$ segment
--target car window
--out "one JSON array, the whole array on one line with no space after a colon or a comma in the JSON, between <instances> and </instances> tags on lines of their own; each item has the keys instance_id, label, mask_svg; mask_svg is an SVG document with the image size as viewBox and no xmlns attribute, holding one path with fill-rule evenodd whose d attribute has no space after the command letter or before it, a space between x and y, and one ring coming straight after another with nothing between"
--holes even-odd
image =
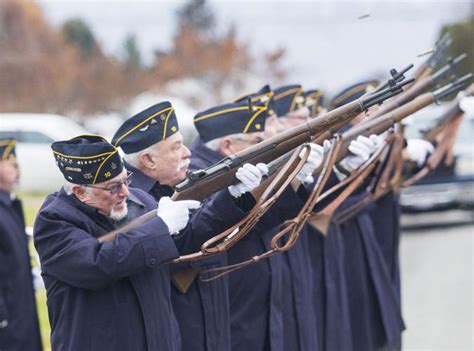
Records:
<instances>
[{"instance_id":1,"label":"car window","mask_svg":"<svg viewBox=\"0 0 474 351\"><path fill-rule=\"evenodd\" d=\"M19 143L25 143L46 144L50 144L54 142L54 140L48 136L42 133L34 131L0 131L0 137L13 137Z\"/></svg>"},{"instance_id":2,"label":"car window","mask_svg":"<svg viewBox=\"0 0 474 351\"><path fill-rule=\"evenodd\" d=\"M14 138L15 140L19 140L20 134L20 132L16 131L0 131L0 138Z\"/></svg>"},{"instance_id":3,"label":"car window","mask_svg":"<svg viewBox=\"0 0 474 351\"><path fill-rule=\"evenodd\" d=\"M19 142L28 143L50 144L54 142L54 140L48 136L39 132L31 131L22 131L21 134L19 141L18 139Z\"/></svg>"}]
</instances>

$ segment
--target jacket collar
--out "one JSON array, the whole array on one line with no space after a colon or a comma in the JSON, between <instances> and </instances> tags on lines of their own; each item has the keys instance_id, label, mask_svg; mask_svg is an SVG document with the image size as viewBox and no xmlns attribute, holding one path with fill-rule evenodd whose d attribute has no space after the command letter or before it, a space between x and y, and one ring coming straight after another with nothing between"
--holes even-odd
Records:
<instances>
[{"instance_id":1,"label":"jacket collar","mask_svg":"<svg viewBox=\"0 0 474 351\"><path fill-rule=\"evenodd\" d=\"M10 193L6 192L7 191L0 190L0 203L5 205L10 207L12 202Z\"/></svg>"},{"instance_id":2,"label":"jacket collar","mask_svg":"<svg viewBox=\"0 0 474 351\"><path fill-rule=\"evenodd\" d=\"M132 187L138 188L152 195L157 201L160 196L171 196L173 193L173 188L167 185L162 185L156 180L146 175L141 171L134 167L126 163L125 164L126 169L134 173L133 174L131 184Z\"/></svg>"},{"instance_id":3,"label":"jacket collar","mask_svg":"<svg viewBox=\"0 0 474 351\"><path fill-rule=\"evenodd\" d=\"M191 145L192 158L193 157L194 157L202 159L210 164L212 164L216 163L224 158L221 154L208 148L203 141L199 138Z\"/></svg>"}]
</instances>

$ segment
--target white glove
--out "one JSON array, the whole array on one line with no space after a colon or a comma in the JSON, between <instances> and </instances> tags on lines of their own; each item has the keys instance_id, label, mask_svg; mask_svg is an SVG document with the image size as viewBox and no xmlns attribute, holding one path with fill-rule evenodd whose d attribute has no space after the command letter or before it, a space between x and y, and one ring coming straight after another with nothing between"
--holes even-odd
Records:
<instances>
[{"instance_id":1,"label":"white glove","mask_svg":"<svg viewBox=\"0 0 474 351\"><path fill-rule=\"evenodd\" d=\"M466 118L474 118L474 97L472 96L466 96L462 97L459 103L460 110L461 109L464 113Z\"/></svg>"},{"instance_id":2,"label":"white glove","mask_svg":"<svg viewBox=\"0 0 474 351\"><path fill-rule=\"evenodd\" d=\"M324 157L324 153L329 150L331 144L329 140L324 140L323 146L313 143L309 144L311 149L307 160L300 171L295 178L302 183L307 184L313 183L314 179L312 175L315 170L319 167L322 162ZM299 156L301 159L305 151L302 150Z\"/></svg>"},{"instance_id":3,"label":"white glove","mask_svg":"<svg viewBox=\"0 0 474 351\"><path fill-rule=\"evenodd\" d=\"M199 201L191 200L174 201L169 198L171 197L162 197L158 203L157 214L165 223L168 227L169 231L172 235L177 233L187 225L189 218L189 210L199 208L201 204Z\"/></svg>"},{"instance_id":4,"label":"white glove","mask_svg":"<svg viewBox=\"0 0 474 351\"><path fill-rule=\"evenodd\" d=\"M373 141L375 146L375 150L379 149L384 143L387 135L387 131L384 132L378 135L374 134L370 135L369 138L369 139Z\"/></svg>"},{"instance_id":5,"label":"white glove","mask_svg":"<svg viewBox=\"0 0 474 351\"><path fill-rule=\"evenodd\" d=\"M243 194L251 191L259 186L263 176L268 173L268 168L265 163L260 163L255 166L251 164L247 163L240 167L236 172L235 176L240 182L234 185L229 186L228 189L231 195L236 198L240 197Z\"/></svg>"},{"instance_id":6,"label":"white glove","mask_svg":"<svg viewBox=\"0 0 474 351\"><path fill-rule=\"evenodd\" d=\"M358 168L363 164L369 159L371 154L377 149L377 144L370 138L361 135L351 142L348 149L354 155L350 155L345 158L338 164L347 171L351 172Z\"/></svg>"},{"instance_id":7,"label":"white glove","mask_svg":"<svg viewBox=\"0 0 474 351\"><path fill-rule=\"evenodd\" d=\"M434 151L434 146L429 142L425 140L421 139L408 139L407 142L406 153L409 158L417 163L418 167L421 167L424 163L428 155Z\"/></svg>"}]
</instances>

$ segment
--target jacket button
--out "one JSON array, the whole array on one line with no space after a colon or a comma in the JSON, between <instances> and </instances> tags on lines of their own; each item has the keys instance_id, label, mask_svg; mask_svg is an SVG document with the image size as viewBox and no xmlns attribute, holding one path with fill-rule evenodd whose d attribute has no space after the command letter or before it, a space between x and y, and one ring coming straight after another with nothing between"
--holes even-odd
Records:
<instances>
[{"instance_id":1,"label":"jacket button","mask_svg":"<svg viewBox=\"0 0 474 351\"><path fill-rule=\"evenodd\" d=\"M5 318L5 320L0 321L0 329L2 328L6 328L8 326L8 322Z\"/></svg>"},{"instance_id":2,"label":"jacket button","mask_svg":"<svg viewBox=\"0 0 474 351\"><path fill-rule=\"evenodd\" d=\"M157 261L155 258L151 258L153 259L150 259L150 263L151 265L155 265Z\"/></svg>"}]
</instances>

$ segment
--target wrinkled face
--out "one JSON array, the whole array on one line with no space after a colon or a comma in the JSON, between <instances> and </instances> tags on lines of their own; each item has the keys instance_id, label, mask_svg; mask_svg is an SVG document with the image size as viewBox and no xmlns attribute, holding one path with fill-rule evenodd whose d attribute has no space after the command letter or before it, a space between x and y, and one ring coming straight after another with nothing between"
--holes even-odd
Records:
<instances>
[{"instance_id":1,"label":"wrinkled face","mask_svg":"<svg viewBox=\"0 0 474 351\"><path fill-rule=\"evenodd\" d=\"M127 179L127 173L125 168L121 174L107 181L95 184L93 186L75 185L73 187L73 192L79 200L94 208L98 209L100 213L113 219L114 220L119 220L125 218L128 212L126 200L129 194Z\"/></svg>"},{"instance_id":2,"label":"wrinkled face","mask_svg":"<svg viewBox=\"0 0 474 351\"><path fill-rule=\"evenodd\" d=\"M7 160L3 161L0 161L0 190L6 191L6 192L10 193L16 190L17 186L18 186L20 173L18 164L16 160Z\"/></svg>"},{"instance_id":3,"label":"wrinkled face","mask_svg":"<svg viewBox=\"0 0 474 351\"><path fill-rule=\"evenodd\" d=\"M220 153L224 155L224 156L228 156L234 154L250 147L264 140L265 138L263 132L255 132L251 133L245 134L237 138L233 137L222 137L220 145Z\"/></svg>"},{"instance_id":4,"label":"wrinkled face","mask_svg":"<svg viewBox=\"0 0 474 351\"><path fill-rule=\"evenodd\" d=\"M146 162L148 170L148 175L157 180L163 185L167 185L173 187L177 184L185 179L190 161L191 152L183 143L183 138L181 133L177 132L168 138L156 144L151 153L142 156L147 158Z\"/></svg>"}]
</instances>

